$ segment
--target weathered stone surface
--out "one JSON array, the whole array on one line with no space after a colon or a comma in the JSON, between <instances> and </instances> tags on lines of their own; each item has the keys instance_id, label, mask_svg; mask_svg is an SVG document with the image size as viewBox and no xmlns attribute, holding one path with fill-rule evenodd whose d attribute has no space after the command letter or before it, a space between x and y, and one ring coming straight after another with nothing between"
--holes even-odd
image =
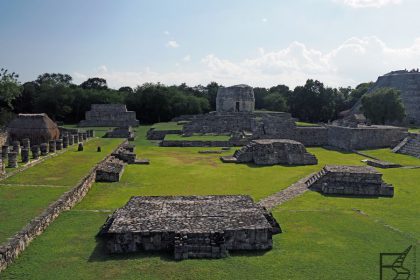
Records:
<instances>
[{"instance_id":1,"label":"weathered stone surface","mask_svg":"<svg viewBox=\"0 0 420 280\"><path fill-rule=\"evenodd\" d=\"M27 148L22 148L21 151L21 159L22 163L28 163L29 161L29 149Z\"/></svg>"},{"instance_id":2,"label":"weathered stone surface","mask_svg":"<svg viewBox=\"0 0 420 280\"><path fill-rule=\"evenodd\" d=\"M294 165L312 165L317 164L317 160L315 156L307 152L304 145L296 141L284 139L262 139L258 140L254 140L239 150L234 153L233 157L235 157L237 163L254 163L258 165L273 165L277 164Z\"/></svg>"},{"instance_id":3,"label":"weathered stone surface","mask_svg":"<svg viewBox=\"0 0 420 280\"><path fill-rule=\"evenodd\" d=\"M311 177L306 182L307 187L313 190L321 192L325 194L340 195L376 196L393 196L394 192L392 185L389 185L383 182L382 178L382 174L375 170L375 168L368 166L332 166L327 165L322 170Z\"/></svg>"},{"instance_id":4,"label":"weathered stone surface","mask_svg":"<svg viewBox=\"0 0 420 280\"><path fill-rule=\"evenodd\" d=\"M62 139L58 139L57 141L56 139L56 150L59 151L63 149L63 141Z\"/></svg>"},{"instance_id":5,"label":"weathered stone surface","mask_svg":"<svg viewBox=\"0 0 420 280\"><path fill-rule=\"evenodd\" d=\"M33 145L31 148L32 156L34 160L38 159L40 155L40 146L38 145Z\"/></svg>"},{"instance_id":6,"label":"weathered stone surface","mask_svg":"<svg viewBox=\"0 0 420 280\"><path fill-rule=\"evenodd\" d=\"M62 139L63 143L63 148L66 149L69 145L69 137L68 135L64 135Z\"/></svg>"},{"instance_id":7,"label":"weathered stone surface","mask_svg":"<svg viewBox=\"0 0 420 280\"><path fill-rule=\"evenodd\" d=\"M397 168L402 167L402 165L394 163L387 162L373 159L366 159L361 161L365 162L365 163L370 166L387 169L388 168Z\"/></svg>"},{"instance_id":8,"label":"weathered stone surface","mask_svg":"<svg viewBox=\"0 0 420 280\"><path fill-rule=\"evenodd\" d=\"M18 166L18 162L17 164L18 158L18 153L13 151L8 153L8 167L11 168L17 168Z\"/></svg>"},{"instance_id":9,"label":"weathered stone surface","mask_svg":"<svg viewBox=\"0 0 420 280\"><path fill-rule=\"evenodd\" d=\"M134 139L135 136L133 130L130 126L125 126L127 127L118 127L111 130L107 132L104 136L104 138L126 138L130 140Z\"/></svg>"},{"instance_id":10,"label":"weathered stone surface","mask_svg":"<svg viewBox=\"0 0 420 280\"><path fill-rule=\"evenodd\" d=\"M183 132L180 130L157 130L154 128L150 128L148 131L146 136L148 140L163 140L167 134L180 134Z\"/></svg>"},{"instance_id":11,"label":"weathered stone surface","mask_svg":"<svg viewBox=\"0 0 420 280\"><path fill-rule=\"evenodd\" d=\"M40 147L41 155L42 156L46 156L48 153L49 145L46 143L41 143Z\"/></svg>"},{"instance_id":12,"label":"weathered stone surface","mask_svg":"<svg viewBox=\"0 0 420 280\"><path fill-rule=\"evenodd\" d=\"M138 126L139 122L136 118L135 112L131 111L127 111L126 105L120 104L92 104L91 111L86 112L85 118L86 119L80 122L79 126L93 126L91 127L100 126L118 127L127 126Z\"/></svg>"},{"instance_id":13,"label":"weathered stone surface","mask_svg":"<svg viewBox=\"0 0 420 280\"><path fill-rule=\"evenodd\" d=\"M96 182L118 182L123 174L125 165L123 161L119 160L114 157L110 157L108 160L99 165L96 171Z\"/></svg>"},{"instance_id":14,"label":"weathered stone surface","mask_svg":"<svg viewBox=\"0 0 420 280\"><path fill-rule=\"evenodd\" d=\"M9 150L9 146L7 145L2 145L2 158L4 163L7 159Z\"/></svg>"},{"instance_id":15,"label":"weathered stone surface","mask_svg":"<svg viewBox=\"0 0 420 280\"><path fill-rule=\"evenodd\" d=\"M49 153L55 153L56 149L56 142L55 140L51 140L50 142L49 140Z\"/></svg>"},{"instance_id":16,"label":"weathered stone surface","mask_svg":"<svg viewBox=\"0 0 420 280\"><path fill-rule=\"evenodd\" d=\"M28 138L23 139L21 140L23 148L25 148L29 149L30 147L30 139Z\"/></svg>"},{"instance_id":17,"label":"weathered stone surface","mask_svg":"<svg viewBox=\"0 0 420 280\"><path fill-rule=\"evenodd\" d=\"M81 141L78 145L78 151L83 151L84 149L83 141L82 143Z\"/></svg>"},{"instance_id":18,"label":"weathered stone surface","mask_svg":"<svg viewBox=\"0 0 420 280\"><path fill-rule=\"evenodd\" d=\"M12 151L17 152L15 153L20 154L20 142L18 141L13 141L12 144Z\"/></svg>"},{"instance_id":19,"label":"weathered stone surface","mask_svg":"<svg viewBox=\"0 0 420 280\"><path fill-rule=\"evenodd\" d=\"M106 241L108 250L113 253L119 253L134 252L142 250L147 251L156 251L167 250L174 251L174 259L200 258L219 258L227 256L229 250L264 250L272 248L272 235L282 232L280 227L272 215L265 208L253 203L250 196L198 196L132 197L126 205L113 213L108 219L99 233Z\"/></svg>"},{"instance_id":20,"label":"weathered stone surface","mask_svg":"<svg viewBox=\"0 0 420 280\"><path fill-rule=\"evenodd\" d=\"M420 134L410 133L407 137L402 140L393 150L393 152L412 156L418 158L420 158Z\"/></svg>"},{"instance_id":21,"label":"weathered stone surface","mask_svg":"<svg viewBox=\"0 0 420 280\"><path fill-rule=\"evenodd\" d=\"M216 99L216 111L221 113L224 112L250 112L254 111L255 103L254 92L252 87L245 85L238 85L229 87L219 88Z\"/></svg>"}]
</instances>

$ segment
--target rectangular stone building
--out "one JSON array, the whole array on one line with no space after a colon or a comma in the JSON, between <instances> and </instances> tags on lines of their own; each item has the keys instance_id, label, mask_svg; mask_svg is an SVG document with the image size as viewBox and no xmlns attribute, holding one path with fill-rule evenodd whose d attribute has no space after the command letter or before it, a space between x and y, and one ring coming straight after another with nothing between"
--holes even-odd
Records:
<instances>
[{"instance_id":1,"label":"rectangular stone building","mask_svg":"<svg viewBox=\"0 0 420 280\"><path fill-rule=\"evenodd\" d=\"M79 123L79 126L86 127L99 127L103 126L107 127L115 127L138 126L139 122L136 118L136 113L132 111L127 111L126 105L120 104L92 104L91 109L85 113L85 119Z\"/></svg>"},{"instance_id":2,"label":"rectangular stone building","mask_svg":"<svg viewBox=\"0 0 420 280\"><path fill-rule=\"evenodd\" d=\"M217 258L226 257L229 250L264 250L271 249L273 245L272 235L281 232L280 227L272 215L264 208L254 203L249 196L237 195L225 196L167 196L145 197L132 197L126 205L113 213L105 223L99 235L105 239L109 253L122 253L142 251L173 251L175 259L200 258Z\"/></svg>"}]
</instances>

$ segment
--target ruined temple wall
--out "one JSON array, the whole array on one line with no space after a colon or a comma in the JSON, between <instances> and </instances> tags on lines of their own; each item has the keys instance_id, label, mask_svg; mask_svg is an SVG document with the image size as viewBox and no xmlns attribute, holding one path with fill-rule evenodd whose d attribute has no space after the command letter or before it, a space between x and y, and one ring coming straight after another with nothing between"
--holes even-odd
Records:
<instances>
[{"instance_id":1,"label":"ruined temple wall","mask_svg":"<svg viewBox=\"0 0 420 280\"><path fill-rule=\"evenodd\" d=\"M228 114L224 115L213 114L205 115L199 118L194 119L191 123L185 124L183 129L183 133L216 133L218 134L231 133L234 131L252 131L253 129L252 114L239 114Z\"/></svg>"},{"instance_id":2,"label":"ruined temple wall","mask_svg":"<svg viewBox=\"0 0 420 280\"><path fill-rule=\"evenodd\" d=\"M136 118L136 113L132 111L127 111L126 106L122 104L91 104L91 110L85 113L85 120L82 120L79 124L79 126L110 126L114 127L131 126L138 126L139 122Z\"/></svg>"},{"instance_id":3,"label":"ruined temple wall","mask_svg":"<svg viewBox=\"0 0 420 280\"><path fill-rule=\"evenodd\" d=\"M353 128L334 126L328 126L328 145L346 150L368 149L387 148L392 147L398 144L407 134L407 129L403 128L392 127L386 126L364 127Z\"/></svg>"}]
</instances>

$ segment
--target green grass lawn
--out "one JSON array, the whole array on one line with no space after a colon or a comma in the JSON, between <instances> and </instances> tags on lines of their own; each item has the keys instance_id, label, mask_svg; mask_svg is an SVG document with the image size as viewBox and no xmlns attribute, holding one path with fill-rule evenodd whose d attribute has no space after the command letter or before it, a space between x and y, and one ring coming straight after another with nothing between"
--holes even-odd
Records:
<instances>
[{"instance_id":1,"label":"green grass lawn","mask_svg":"<svg viewBox=\"0 0 420 280\"><path fill-rule=\"evenodd\" d=\"M306 127L310 126L308 127L316 126L320 126L317 124L305 122L297 121L295 122L296 126Z\"/></svg>"},{"instance_id":2,"label":"green grass lawn","mask_svg":"<svg viewBox=\"0 0 420 280\"><path fill-rule=\"evenodd\" d=\"M77 128L81 130L81 131L93 129L95 130L95 136L98 137L103 137L106 133L108 131L113 129L115 127L80 127L76 124L70 124L66 125L63 125L63 127L70 128Z\"/></svg>"},{"instance_id":3,"label":"green grass lawn","mask_svg":"<svg viewBox=\"0 0 420 280\"><path fill-rule=\"evenodd\" d=\"M165 122L163 123L157 123L152 126L155 130L181 130L183 129L183 125L178 125L177 122Z\"/></svg>"},{"instance_id":4,"label":"green grass lawn","mask_svg":"<svg viewBox=\"0 0 420 280\"><path fill-rule=\"evenodd\" d=\"M420 222L418 218L420 213L420 169L392 169L382 170L385 181L395 185L395 197L374 199L324 196L310 191L274 209L273 213L283 229L284 233L274 236L274 249L266 252L232 253L230 258L211 260L195 260L173 261L170 254L160 253L144 253L114 256L106 254L102 244L96 242L95 235L111 211L125 204L132 195L167 195L248 194L258 200L285 188L302 177L318 170L326 164L364 165L361 161L364 157L351 153L344 153L317 148L307 149L318 157L319 164L314 166L291 167L279 166L260 167L244 164L222 164L216 154L197 154L203 148L178 148L158 147L144 137L148 127L139 127L135 141L137 157L151 159L151 165L128 165L120 183L96 183L86 197L77 207L63 214L40 236L35 240L13 265L4 272L1 279L68 279L71 275L71 279L378 279L379 252L400 252L420 238ZM387 150L368 151L391 161L412 162L409 156L389 154ZM233 154L233 149L221 155Z\"/></svg>"},{"instance_id":5,"label":"green grass lawn","mask_svg":"<svg viewBox=\"0 0 420 280\"><path fill-rule=\"evenodd\" d=\"M229 141L230 137L231 136L225 135L216 135L210 134L198 135L194 135L186 137L176 134L167 134L164 140L173 141Z\"/></svg>"},{"instance_id":6,"label":"green grass lawn","mask_svg":"<svg viewBox=\"0 0 420 280\"><path fill-rule=\"evenodd\" d=\"M410 127L408 131L414 133L420 133L420 128L414 127L411 128Z\"/></svg>"}]
</instances>

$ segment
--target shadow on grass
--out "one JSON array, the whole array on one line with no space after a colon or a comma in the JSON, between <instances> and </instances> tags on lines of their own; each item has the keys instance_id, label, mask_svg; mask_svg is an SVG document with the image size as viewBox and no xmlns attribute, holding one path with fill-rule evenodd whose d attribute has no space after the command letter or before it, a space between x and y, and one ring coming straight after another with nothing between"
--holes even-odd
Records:
<instances>
[{"instance_id":1,"label":"shadow on grass","mask_svg":"<svg viewBox=\"0 0 420 280\"><path fill-rule=\"evenodd\" d=\"M344 198L349 199L347 198L362 199L373 199L371 200L379 199L379 197L378 196L362 195L358 195L340 194L328 194L320 193L321 195L325 197L338 198Z\"/></svg>"}]
</instances>

